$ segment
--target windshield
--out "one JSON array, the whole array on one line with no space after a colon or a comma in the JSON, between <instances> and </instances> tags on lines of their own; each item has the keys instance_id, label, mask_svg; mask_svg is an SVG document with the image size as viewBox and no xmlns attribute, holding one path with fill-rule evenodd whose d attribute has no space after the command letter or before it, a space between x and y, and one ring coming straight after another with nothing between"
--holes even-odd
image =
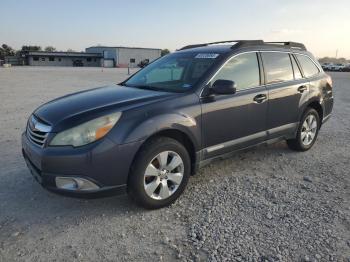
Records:
<instances>
[{"instance_id":1,"label":"windshield","mask_svg":"<svg viewBox=\"0 0 350 262\"><path fill-rule=\"evenodd\" d=\"M214 63L219 55L210 53L205 54L197 53L174 53L166 56L152 63L137 73L124 83L124 85L134 87L164 91L177 92L184 92L192 88L204 74Z\"/></svg>"}]
</instances>

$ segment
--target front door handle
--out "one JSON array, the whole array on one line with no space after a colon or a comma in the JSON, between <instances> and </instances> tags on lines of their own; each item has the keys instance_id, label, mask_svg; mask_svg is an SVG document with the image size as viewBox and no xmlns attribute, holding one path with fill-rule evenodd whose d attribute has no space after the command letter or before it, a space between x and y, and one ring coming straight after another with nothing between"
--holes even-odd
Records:
<instances>
[{"instance_id":1,"label":"front door handle","mask_svg":"<svg viewBox=\"0 0 350 262\"><path fill-rule=\"evenodd\" d=\"M302 93L307 90L307 86L305 85L303 85L298 88L298 92Z\"/></svg>"},{"instance_id":2,"label":"front door handle","mask_svg":"<svg viewBox=\"0 0 350 262\"><path fill-rule=\"evenodd\" d=\"M261 103L265 101L267 98L268 97L264 94L259 94L255 96L253 100L257 103Z\"/></svg>"}]
</instances>

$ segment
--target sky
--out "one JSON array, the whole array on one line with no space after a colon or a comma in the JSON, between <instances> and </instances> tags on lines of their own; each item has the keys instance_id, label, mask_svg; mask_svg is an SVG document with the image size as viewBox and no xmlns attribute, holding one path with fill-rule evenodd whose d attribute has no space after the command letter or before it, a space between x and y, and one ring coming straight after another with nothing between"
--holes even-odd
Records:
<instances>
[{"instance_id":1,"label":"sky","mask_svg":"<svg viewBox=\"0 0 350 262\"><path fill-rule=\"evenodd\" d=\"M262 39L266 41L294 41L303 42L316 57L335 56L338 49L338 57L345 57L350 59L350 0L246 0L242 1L226 0L127 0L123 1L91 0L28 0L24 1L16 0L0 0L0 11L1 15L0 30L0 44L5 43L18 50L23 45L55 46L57 50L72 49L78 51L84 51L86 47L95 45L167 48L173 51L185 45L213 41L243 39Z\"/></svg>"}]
</instances>

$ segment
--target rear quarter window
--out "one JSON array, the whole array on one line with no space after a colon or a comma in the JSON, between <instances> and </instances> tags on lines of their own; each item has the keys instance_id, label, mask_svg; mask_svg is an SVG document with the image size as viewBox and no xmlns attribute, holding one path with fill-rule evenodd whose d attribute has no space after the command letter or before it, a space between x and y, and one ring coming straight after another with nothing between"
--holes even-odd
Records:
<instances>
[{"instance_id":1,"label":"rear quarter window","mask_svg":"<svg viewBox=\"0 0 350 262\"><path fill-rule=\"evenodd\" d=\"M305 77L311 77L317 75L320 71L313 61L308 57L303 55L296 55L297 58L301 66L304 73Z\"/></svg>"},{"instance_id":2,"label":"rear quarter window","mask_svg":"<svg viewBox=\"0 0 350 262\"><path fill-rule=\"evenodd\" d=\"M295 61L295 57L291 56L292 62L294 73L294 77L296 80L299 79L303 78L298 65L297 64L296 59Z\"/></svg>"}]
</instances>

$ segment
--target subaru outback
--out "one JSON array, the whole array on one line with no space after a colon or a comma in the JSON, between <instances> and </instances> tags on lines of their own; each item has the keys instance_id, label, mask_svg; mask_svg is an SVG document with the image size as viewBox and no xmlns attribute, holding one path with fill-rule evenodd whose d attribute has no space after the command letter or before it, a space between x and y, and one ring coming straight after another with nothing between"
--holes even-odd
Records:
<instances>
[{"instance_id":1,"label":"subaru outback","mask_svg":"<svg viewBox=\"0 0 350 262\"><path fill-rule=\"evenodd\" d=\"M59 98L40 106L29 118L26 129L22 136L22 153L32 174L43 187L54 192L72 196L93 197L127 193L140 205L147 208L159 208L172 204L183 192L190 176L200 168L214 160L228 157L238 151L258 145L285 140L292 150L303 151L309 150L315 142L322 124L330 118L333 105L332 80L302 43L290 42L265 42L261 40L241 40L209 43L186 46L151 63L121 83L76 93Z\"/></svg>"}]
</instances>

